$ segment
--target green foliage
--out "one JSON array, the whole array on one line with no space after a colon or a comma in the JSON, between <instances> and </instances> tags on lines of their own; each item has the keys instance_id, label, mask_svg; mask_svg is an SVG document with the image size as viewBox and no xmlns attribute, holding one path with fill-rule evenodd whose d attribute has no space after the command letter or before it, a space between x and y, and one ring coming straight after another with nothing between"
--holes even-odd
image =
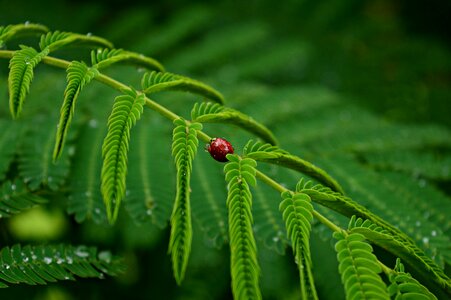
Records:
<instances>
[{"instance_id":1,"label":"green foliage","mask_svg":"<svg viewBox=\"0 0 451 300\"><path fill-rule=\"evenodd\" d=\"M276 139L270 130L263 125L252 118L236 110L229 108L225 108L217 103L214 104L210 102L204 102L200 104L196 103L191 112L191 117L193 121L204 123L227 123L236 125L260 137L262 140L271 144L277 144Z\"/></svg>"},{"instance_id":2,"label":"green foliage","mask_svg":"<svg viewBox=\"0 0 451 300\"><path fill-rule=\"evenodd\" d=\"M252 228L253 221L251 209L252 209L252 197L249 185L256 185L255 172L256 162L249 158L240 159L238 156L229 154L227 157L230 161L224 166L225 177L228 184L228 195L227 199L230 249L231 255L231 264L232 288L234 299L261 299L261 295L259 285L259 276L260 270L257 259L257 249Z\"/></svg>"},{"instance_id":3,"label":"green foliage","mask_svg":"<svg viewBox=\"0 0 451 300\"><path fill-rule=\"evenodd\" d=\"M87 165L77 163L73 164L70 185L71 192L68 198L67 210L69 214L74 214L76 222L82 222L88 219L92 219L96 223L103 223L107 220L105 207L99 187L101 183L100 177L102 165L102 143L106 133L106 124L93 118L80 129L80 135L77 144L76 152L73 158L75 162L80 161L86 161Z\"/></svg>"},{"instance_id":4,"label":"green foliage","mask_svg":"<svg viewBox=\"0 0 451 300\"><path fill-rule=\"evenodd\" d=\"M282 195L282 201L279 208L283 216L286 226L289 239L290 238L296 263L297 263L300 275L301 295L301 299L319 299L315 288L312 270L312 263L309 243L311 227L311 223L314 219L312 214L313 208L309 195L298 193L293 194L289 192L284 192Z\"/></svg>"},{"instance_id":5,"label":"green foliage","mask_svg":"<svg viewBox=\"0 0 451 300\"><path fill-rule=\"evenodd\" d=\"M164 91L185 91L197 94L203 96L219 103L223 103L224 101L223 96L219 92L207 85L203 83L193 79L179 75L174 74L167 72L161 72L154 71L145 73L142 79L141 84L144 93L149 94Z\"/></svg>"},{"instance_id":6,"label":"green foliage","mask_svg":"<svg viewBox=\"0 0 451 300\"><path fill-rule=\"evenodd\" d=\"M119 9L113 4L110 12L101 4L90 6L90 12L73 14L63 27L94 28L119 44L159 58L173 70L211 82L225 94L230 108L209 103L198 104L199 114L191 120L198 122L228 122L250 131L266 142L276 143L271 131L259 133L259 125L264 124L275 132L282 148L260 143L243 147L270 165L259 164L258 178L270 185L254 187L248 232L255 234L262 274L259 280L263 298L299 299L298 281L291 259L275 255L274 251L283 254L288 242L283 233L277 193L292 188L300 175L286 167L305 171L306 175L328 187L301 183L295 191L312 199L316 218L308 243L321 242L321 246L312 246L313 274L320 299L338 299L339 273L330 269L336 262L330 263L330 227L346 227L347 219L365 224L367 228L349 227L351 234L361 231L369 242L378 246L377 255L386 260L385 250L402 258L413 278L403 274L387 289L394 297L409 293L427 293L415 283L426 285L438 298L449 299L449 288L439 284L450 281L446 275L451 262L450 241L448 160L451 147L449 129L421 122L449 123L449 90L445 78L449 72L448 51L428 38L427 43L418 39L412 31L404 32L398 18L404 4L394 7L387 1L372 3L334 0L326 5L310 1L284 4L275 15L271 3L263 1L261 12L231 5L206 6L184 5L167 15L167 5L154 4L151 14L143 8ZM189 183L194 232L204 231L204 239L194 234L189 268L186 273L184 286L176 289L167 283L172 277L163 257L165 239L157 240L148 220L163 229L171 216L171 205L174 198L174 167L170 163L170 121L186 114L191 105L176 95L164 93L157 96L159 103L145 98L146 104L164 117L147 114L133 130L128 157L127 177L123 200L128 216L120 213L115 231L89 223L71 227L71 238L86 239L86 232L94 232L93 242L108 244L123 251L131 270L120 284L96 285L103 297L123 297L138 289L145 298L232 298L227 292L229 281L224 267L228 252L205 249L210 246L220 248L228 239L226 231L230 228L224 203L227 191L221 179L220 165L203 152L198 158ZM62 160L56 167L49 163L54 138L38 131L54 132L53 102L59 81L48 69L33 81L33 89L18 127L7 120L0 121L0 180L6 191L13 182L18 186L27 180L24 194L46 196L52 208L67 204L78 222L90 220L103 225L107 218L99 189L102 160L101 142L106 133L106 117L101 113L110 107L111 93L105 94L99 85L83 91L88 101L79 102L70 133L79 133L70 137ZM86 44L94 45L91 57L93 67L103 70L119 62L131 63L141 68L132 73L130 68L113 68L108 75L99 73L97 80L120 90L135 84L143 68L163 72L163 67L153 59L123 50L113 49L110 43L99 38L71 33L53 32L42 36L41 50L66 50L60 55L82 60L89 56L82 50L65 48ZM2 42L25 35L46 32L46 27L26 23L0 28L0 57L11 58L15 44ZM149 86L151 92L175 89L187 90L206 98L220 97L189 77L184 77L192 86L159 72L155 74L170 81ZM207 143L210 135L226 137L238 152L248 140L246 133L227 126L212 124L197 136ZM33 169L43 173L32 182L24 170L24 159L37 150ZM41 60L46 64L67 69L69 62L48 56ZM62 169L57 185L47 170ZM80 288L82 281L77 284L77 291L87 297L92 291ZM139 240L139 250L128 245L133 236ZM152 278L153 289L143 289L147 278ZM34 298L25 290L21 296L8 298ZM391 280L394 273L384 266L384 272ZM397 124L390 120L408 120L412 123ZM256 17L256 21L248 20L249 13ZM377 108L379 116L368 111ZM148 257L152 259L150 269L146 262ZM32 146L35 138L41 146ZM23 85L27 94L30 83Z\"/></svg>"},{"instance_id":7,"label":"green foliage","mask_svg":"<svg viewBox=\"0 0 451 300\"><path fill-rule=\"evenodd\" d=\"M85 44L94 47L102 47L113 48L113 45L108 41L102 38L94 36L90 34L84 35L73 33L67 32L53 31L41 36L39 46L43 52L46 48L50 52L52 52L68 45L76 43L79 44Z\"/></svg>"},{"instance_id":8,"label":"green foliage","mask_svg":"<svg viewBox=\"0 0 451 300\"><path fill-rule=\"evenodd\" d=\"M145 103L145 98L143 94L139 94L133 90L124 90L124 95L116 97L112 112L108 120L108 132L103 144L102 149L103 163L101 175L101 189L107 212L108 219L112 224L117 218L121 202L125 194L127 167L127 156L129 147L130 133L131 129L140 118L143 111L143 107Z\"/></svg>"},{"instance_id":9,"label":"green foliage","mask_svg":"<svg viewBox=\"0 0 451 300\"><path fill-rule=\"evenodd\" d=\"M121 49L110 49L106 48L102 49L100 48L91 52L91 61L92 65L97 67L98 69L102 69L119 62L131 63L141 67L144 67L150 70L156 70L162 72L164 71L164 67L157 61L151 58L147 57L143 55Z\"/></svg>"},{"instance_id":10,"label":"green foliage","mask_svg":"<svg viewBox=\"0 0 451 300\"><path fill-rule=\"evenodd\" d=\"M448 277L439 266L438 266L419 248L411 242L405 241L400 237L389 232L383 228L371 222L371 221L353 217L350 221L348 230L352 233L356 233L363 236L376 245L392 253L406 262L418 278L421 278L424 283L432 290L438 294L442 294L449 293L451 287L451 283Z\"/></svg>"},{"instance_id":11,"label":"green foliage","mask_svg":"<svg viewBox=\"0 0 451 300\"><path fill-rule=\"evenodd\" d=\"M391 284L388 288L388 292L390 293L390 296L396 300L407 299L413 299L436 300L437 298L432 294L422 285L409 274L405 272L404 266L398 257L394 271L394 272L390 274L389 279Z\"/></svg>"},{"instance_id":12,"label":"green foliage","mask_svg":"<svg viewBox=\"0 0 451 300\"><path fill-rule=\"evenodd\" d=\"M77 99L81 91L92 79L98 75L98 71L95 67L88 68L84 62L73 61L67 69L67 86L64 93L64 100L60 112L60 119L57 127L56 140L53 155L53 159L56 160L60 157L63 149L69 126L70 126L74 113Z\"/></svg>"},{"instance_id":13,"label":"green foliage","mask_svg":"<svg viewBox=\"0 0 451 300\"><path fill-rule=\"evenodd\" d=\"M9 217L13 215L13 214L17 214L25 210L32 208L33 206L43 204L48 202L46 199L39 196L28 191L22 181L18 180L14 182L10 182L8 181L4 182L0 188L0 199L2 199L0 202L0 218Z\"/></svg>"},{"instance_id":14,"label":"green foliage","mask_svg":"<svg viewBox=\"0 0 451 300\"><path fill-rule=\"evenodd\" d=\"M28 187L33 191L43 188L47 188L53 191L57 191L63 185L70 170L69 153L65 151L61 157L58 164L54 164L52 160L52 149L55 143L54 127L54 123L41 118L32 119L28 125L23 138L19 152L18 163L18 168L19 174Z\"/></svg>"},{"instance_id":15,"label":"green foliage","mask_svg":"<svg viewBox=\"0 0 451 300\"><path fill-rule=\"evenodd\" d=\"M363 299L367 298L376 299L390 299L388 294L386 285L378 274L382 271L381 267L378 263L376 256L372 252L372 246L366 242L363 235L356 233L347 234L340 232L334 232L334 238L338 240L335 245L337 256L339 263L339 271L341 275L346 294L346 299Z\"/></svg>"},{"instance_id":16,"label":"green foliage","mask_svg":"<svg viewBox=\"0 0 451 300\"><path fill-rule=\"evenodd\" d=\"M27 22L23 24L10 25L4 26L0 26L0 49L4 44L5 42L15 37L26 35L35 34L40 34L45 33L49 30L48 29L47 27L39 24L34 24Z\"/></svg>"},{"instance_id":17,"label":"green foliage","mask_svg":"<svg viewBox=\"0 0 451 300\"><path fill-rule=\"evenodd\" d=\"M98 252L94 247L61 245L55 246L27 246L13 245L15 246L2 248L0 254L0 264L2 268L0 272L0 287L4 288L11 284L25 283L31 285L44 284L61 280L75 280L74 275L80 277L89 277L102 278L106 275L115 276L123 271L123 266L119 259L113 256L108 252Z\"/></svg>"},{"instance_id":18,"label":"green foliage","mask_svg":"<svg viewBox=\"0 0 451 300\"><path fill-rule=\"evenodd\" d=\"M192 234L191 206L190 199L190 185L192 169L192 163L196 154L198 145L197 132L202 129L201 124L195 123L187 124L183 119L176 119L174 122L175 127L173 132L172 155L174 157L177 173L176 197L171 217L171 235L169 245L169 252L172 256L173 270L176 281L180 285L183 280L191 250Z\"/></svg>"},{"instance_id":19,"label":"green foliage","mask_svg":"<svg viewBox=\"0 0 451 300\"><path fill-rule=\"evenodd\" d=\"M279 148L259 142L255 142L251 140L246 145L244 148L244 152L246 156L259 161L275 164L282 165L286 167L300 172L310 176L316 179L333 190L343 194L343 190L339 184L323 170L310 163Z\"/></svg>"},{"instance_id":20,"label":"green foliage","mask_svg":"<svg viewBox=\"0 0 451 300\"><path fill-rule=\"evenodd\" d=\"M9 67L10 71L8 80L10 97L9 99L10 111L13 118L17 118L20 115L25 98L29 91L34 74L34 69L38 63L42 60L42 58L48 54L48 50L38 53L33 47L21 46L21 50L15 52L13 57L10 61Z\"/></svg>"}]
</instances>

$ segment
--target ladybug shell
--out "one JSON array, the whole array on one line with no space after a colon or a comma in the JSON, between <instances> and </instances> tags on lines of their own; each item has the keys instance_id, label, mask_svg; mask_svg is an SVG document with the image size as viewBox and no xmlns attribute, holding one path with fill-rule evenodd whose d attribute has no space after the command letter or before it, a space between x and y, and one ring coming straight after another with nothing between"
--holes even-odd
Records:
<instances>
[{"instance_id":1,"label":"ladybug shell","mask_svg":"<svg viewBox=\"0 0 451 300\"><path fill-rule=\"evenodd\" d=\"M233 154L234 150L232 146L227 140L220 138L215 138L213 139L212 139L207 149L211 156L216 160L220 162L227 162L228 160L226 157L227 154Z\"/></svg>"}]
</instances>

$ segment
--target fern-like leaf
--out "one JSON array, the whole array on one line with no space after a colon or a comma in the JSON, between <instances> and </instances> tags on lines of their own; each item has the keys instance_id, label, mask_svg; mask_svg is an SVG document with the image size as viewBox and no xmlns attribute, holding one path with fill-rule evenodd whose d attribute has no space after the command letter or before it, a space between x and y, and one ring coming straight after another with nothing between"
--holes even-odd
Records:
<instances>
[{"instance_id":1,"label":"fern-like leaf","mask_svg":"<svg viewBox=\"0 0 451 300\"><path fill-rule=\"evenodd\" d=\"M78 96L82 89L94 78L99 74L97 68L88 68L84 62L73 61L67 69L67 85L64 94L64 100L60 112L60 119L57 128L55 145L53 155L53 160L56 161L60 156L63 149L68 130L75 110L75 107Z\"/></svg>"},{"instance_id":2,"label":"fern-like leaf","mask_svg":"<svg viewBox=\"0 0 451 300\"><path fill-rule=\"evenodd\" d=\"M13 215L41 204L47 203L46 199L34 194L27 190L26 186L19 179L13 182L7 181L0 187L0 218L9 217Z\"/></svg>"},{"instance_id":3,"label":"fern-like leaf","mask_svg":"<svg viewBox=\"0 0 451 300\"><path fill-rule=\"evenodd\" d=\"M55 141L55 136L53 131L55 126L52 119L43 120L39 118L34 118L30 124L27 124L28 130L25 132L21 147L19 151L18 164L19 173L23 180L32 191L36 190L42 187L46 187L54 191L58 190L65 181L70 169L69 152L67 151L63 153L58 164L52 163L52 152Z\"/></svg>"},{"instance_id":4,"label":"fern-like leaf","mask_svg":"<svg viewBox=\"0 0 451 300\"><path fill-rule=\"evenodd\" d=\"M306 182L302 180L297 184L296 191L308 194L313 201L329 208L345 216L351 217L354 215L370 220L379 226L390 232L392 234L409 243L413 243L410 237L392 225L376 215L363 206L359 204L350 198L339 193L333 191L329 188L319 184L315 185L308 181Z\"/></svg>"},{"instance_id":5,"label":"fern-like leaf","mask_svg":"<svg viewBox=\"0 0 451 300\"><path fill-rule=\"evenodd\" d=\"M313 217L312 213L313 209L309 195L298 193L285 192L281 194L283 199L279 207L286 225L288 236L291 240L295 261L297 262L300 275L301 295L301 299L318 299L314 283L312 269L312 265L309 242L311 227L311 222L313 221Z\"/></svg>"},{"instance_id":6,"label":"fern-like leaf","mask_svg":"<svg viewBox=\"0 0 451 300\"><path fill-rule=\"evenodd\" d=\"M392 234L384 228L375 224L369 220L364 220L360 218L352 217L349 224L348 230L352 233L356 233L363 236L376 245L390 252L403 260L410 267L416 278L418 278L435 293L444 297L451 297L451 281L441 268L436 265L429 257L425 255L423 251L414 244L403 240L397 236Z\"/></svg>"},{"instance_id":7,"label":"fern-like leaf","mask_svg":"<svg viewBox=\"0 0 451 300\"><path fill-rule=\"evenodd\" d=\"M112 256L110 252L98 252L94 247L64 245L50 246L27 246L13 245L15 246L2 248L0 254L0 287L6 287L10 284L16 284L25 283L31 285L44 284L61 280L75 280L74 275L80 277L85 277L104 278L105 275L115 276L123 271L123 266L120 260L116 257Z\"/></svg>"},{"instance_id":8,"label":"fern-like leaf","mask_svg":"<svg viewBox=\"0 0 451 300\"><path fill-rule=\"evenodd\" d=\"M102 200L102 195L99 188L100 184L100 177L102 165L102 155L101 146L106 133L106 126L105 122L100 122L95 119L91 119L81 128L79 137L77 140L76 151L74 157L74 162L86 162L84 163L75 163L73 166L70 183L70 188L71 192L68 198L68 205L67 210L69 214L74 214L76 221L81 223L87 219L91 220L98 224L102 224L106 223L107 219L105 207Z\"/></svg>"},{"instance_id":9,"label":"fern-like leaf","mask_svg":"<svg viewBox=\"0 0 451 300\"><path fill-rule=\"evenodd\" d=\"M198 144L197 133L203 127L198 123L192 123L188 125L183 119L176 119L174 122L175 127L173 133L172 154L174 158L177 171L177 182L176 197L171 218L171 233L169 245L169 252L172 256L173 269L175 278L180 285L184 277L191 249L192 235L191 205L190 202L190 183L192 168L192 162L197 151Z\"/></svg>"},{"instance_id":10,"label":"fern-like leaf","mask_svg":"<svg viewBox=\"0 0 451 300\"><path fill-rule=\"evenodd\" d=\"M38 34L45 33L49 30L48 29L47 27L43 25L26 22L22 24L21 24L2 26L0 26L0 49L4 43L9 40L15 37L20 36L32 34Z\"/></svg>"},{"instance_id":11,"label":"fern-like leaf","mask_svg":"<svg viewBox=\"0 0 451 300\"><path fill-rule=\"evenodd\" d=\"M250 132L253 133L259 137L264 141L274 145L278 143L275 137L269 129L249 116L236 110L229 108L225 108L217 103L204 102L200 104L196 103L194 106L191 113L192 120L196 122L205 123L224 123L233 124Z\"/></svg>"},{"instance_id":12,"label":"fern-like leaf","mask_svg":"<svg viewBox=\"0 0 451 300\"><path fill-rule=\"evenodd\" d=\"M254 159L254 160L283 166L292 169L310 176L333 190L342 194L343 190L336 180L331 177L328 173L311 163L291 154L286 151L274 146L250 140L243 150L245 156Z\"/></svg>"},{"instance_id":13,"label":"fern-like leaf","mask_svg":"<svg viewBox=\"0 0 451 300\"><path fill-rule=\"evenodd\" d=\"M259 276L260 270L257 259L257 249L252 228L253 220L251 208L252 208L252 197L249 185L256 185L255 172L256 162L249 158L240 159L237 155L229 155L227 157L229 161L224 168L226 180L228 184L228 195L227 200L229 227L229 234L231 257L232 290L235 299L261 299L261 293L259 287Z\"/></svg>"},{"instance_id":14,"label":"fern-like leaf","mask_svg":"<svg viewBox=\"0 0 451 300\"><path fill-rule=\"evenodd\" d=\"M100 48L96 50L92 50L91 55L91 62L93 66L97 66L98 69L102 69L116 63L122 62L134 64L138 66L146 68L150 70L156 70L162 72L164 71L164 67L160 63L154 59L140 54L128 51L121 49L107 49L109 48L101 49Z\"/></svg>"},{"instance_id":15,"label":"fern-like leaf","mask_svg":"<svg viewBox=\"0 0 451 300\"><path fill-rule=\"evenodd\" d=\"M10 111L13 118L17 118L21 114L23 103L29 91L30 86L34 76L34 69L38 63L42 60L42 58L48 54L48 50L38 53L33 47L21 46L21 50L16 51L10 61L9 66L10 71L8 79L9 93L10 94L9 101Z\"/></svg>"},{"instance_id":16,"label":"fern-like leaf","mask_svg":"<svg viewBox=\"0 0 451 300\"><path fill-rule=\"evenodd\" d=\"M167 72L159 72L154 71L145 73L142 79L141 84L144 93L149 94L164 91L185 91L195 93L210 99L214 101L222 104L224 101L223 96L217 91L211 87L203 83L193 79L183 76L174 74Z\"/></svg>"},{"instance_id":17,"label":"fern-like leaf","mask_svg":"<svg viewBox=\"0 0 451 300\"><path fill-rule=\"evenodd\" d=\"M95 36L89 33L85 35L75 33L67 32L53 31L41 36L39 44L41 50L43 51L47 48L49 52L52 52L70 44L75 44L73 43L91 45L95 47L102 47L113 48L113 44L105 39Z\"/></svg>"},{"instance_id":18,"label":"fern-like leaf","mask_svg":"<svg viewBox=\"0 0 451 300\"><path fill-rule=\"evenodd\" d=\"M391 284L388 287L388 291L391 297L396 300L408 299L429 300L437 300L437 298L425 287L415 279L408 273L405 272L404 267L399 258L396 261L396 265L393 273L390 274L389 279Z\"/></svg>"},{"instance_id":19,"label":"fern-like leaf","mask_svg":"<svg viewBox=\"0 0 451 300\"><path fill-rule=\"evenodd\" d=\"M382 299L389 300L390 298L387 292L387 287L378 274L383 270L378 263L376 256L372 252L372 246L366 242L364 236L357 233L345 234L341 232L335 232L333 237L338 240L335 245L335 249L337 253L337 257L339 264L339 270L345 290L346 295L346 299Z\"/></svg>"},{"instance_id":20,"label":"fern-like leaf","mask_svg":"<svg viewBox=\"0 0 451 300\"><path fill-rule=\"evenodd\" d=\"M127 168L127 156L129 147L130 133L131 129L139 119L143 111L143 106L145 103L145 98L144 94L139 94L133 90L126 90L124 95L116 97L112 112L108 121L108 132L103 144L102 149L103 163L101 175L101 189L107 211L108 220L113 224L117 217L121 201L125 195L125 191Z\"/></svg>"}]
</instances>

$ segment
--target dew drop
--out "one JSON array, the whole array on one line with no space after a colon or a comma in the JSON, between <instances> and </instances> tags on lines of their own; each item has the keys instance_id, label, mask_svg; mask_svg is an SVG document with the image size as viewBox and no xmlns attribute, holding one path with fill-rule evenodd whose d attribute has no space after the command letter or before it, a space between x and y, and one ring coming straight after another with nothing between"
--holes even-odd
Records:
<instances>
[{"instance_id":1,"label":"dew drop","mask_svg":"<svg viewBox=\"0 0 451 300\"><path fill-rule=\"evenodd\" d=\"M272 239L274 243L275 241L275 243L279 241L279 237L275 236L277 237L273 237Z\"/></svg>"},{"instance_id":2,"label":"dew drop","mask_svg":"<svg viewBox=\"0 0 451 300\"><path fill-rule=\"evenodd\" d=\"M91 119L89 122L89 126L92 128L97 128L98 124L97 120L95 119Z\"/></svg>"},{"instance_id":3,"label":"dew drop","mask_svg":"<svg viewBox=\"0 0 451 300\"><path fill-rule=\"evenodd\" d=\"M437 233L434 229L431 233L431 236L435 237L436 235L437 237Z\"/></svg>"},{"instance_id":4,"label":"dew drop","mask_svg":"<svg viewBox=\"0 0 451 300\"><path fill-rule=\"evenodd\" d=\"M151 216L153 212L152 209L148 209L147 211L146 209L146 214L150 216L150 214Z\"/></svg>"},{"instance_id":5,"label":"dew drop","mask_svg":"<svg viewBox=\"0 0 451 300\"><path fill-rule=\"evenodd\" d=\"M44 263L49 264L53 263L52 262L52 258L48 257L44 257L44 259L43 257Z\"/></svg>"},{"instance_id":6,"label":"dew drop","mask_svg":"<svg viewBox=\"0 0 451 300\"><path fill-rule=\"evenodd\" d=\"M24 24L24 25L28 26L30 23L31 22L27 20Z\"/></svg>"},{"instance_id":7,"label":"dew drop","mask_svg":"<svg viewBox=\"0 0 451 300\"><path fill-rule=\"evenodd\" d=\"M14 192L15 191L17 187L14 183L13 185L12 183L11 188Z\"/></svg>"},{"instance_id":8,"label":"dew drop","mask_svg":"<svg viewBox=\"0 0 451 300\"><path fill-rule=\"evenodd\" d=\"M89 252L88 254L87 249L85 246L80 246L73 252L79 257L80 257L84 258L89 256Z\"/></svg>"},{"instance_id":9,"label":"dew drop","mask_svg":"<svg viewBox=\"0 0 451 300\"><path fill-rule=\"evenodd\" d=\"M421 222L420 221L416 221L415 224L418 228L419 227L421 226Z\"/></svg>"},{"instance_id":10,"label":"dew drop","mask_svg":"<svg viewBox=\"0 0 451 300\"><path fill-rule=\"evenodd\" d=\"M424 244L429 244L429 238L427 237L423 237L422 241L423 241Z\"/></svg>"},{"instance_id":11,"label":"dew drop","mask_svg":"<svg viewBox=\"0 0 451 300\"><path fill-rule=\"evenodd\" d=\"M90 33L89 31L86 35L86 36L91 37L92 35L91 31Z\"/></svg>"}]
</instances>

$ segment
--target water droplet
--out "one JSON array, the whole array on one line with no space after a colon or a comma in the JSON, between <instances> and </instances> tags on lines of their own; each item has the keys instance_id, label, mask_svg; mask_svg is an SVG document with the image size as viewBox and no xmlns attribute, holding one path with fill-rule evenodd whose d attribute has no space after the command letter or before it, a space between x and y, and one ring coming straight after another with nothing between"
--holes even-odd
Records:
<instances>
[{"instance_id":1,"label":"water droplet","mask_svg":"<svg viewBox=\"0 0 451 300\"><path fill-rule=\"evenodd\" d=\"M279 237L275 236L277 237L274 237L272 238L273 242L278 242L279 241Z\"/></svg>"},{"instance_id":2,"label":"water droplet","mask_svg":"<svg viewBox=\"0 0 451 300\"><path fill-rule=\"evenodd\" d=\"M98 277L100 279L104 279L105 277L106 276L102 273L100 273Z\"/></svg>"},{"instance_id":3,"label":"water droplet","mask_svg":"<svg viewBox=\"0 0 451 300\"><path fill-rule=\"evenodd\" d=\"M431 236L435 237L436 235L437 237L437 233L434 229L431 233Z\"/></svg>"},{"instance_id":4,"label":"water droplet","mask_svg":"<svg viewBox=\"0 0 451 300\"><path fill-rule=\"evenodd\" d=\"M152 209L148 209L147 211L146 209L146 214L150 216L150 214L151 216L153 212Z\"/></svg>"},{"instance_id":5,"label":"water droplet","mask_svg":"<svg viewBox=\"0 0 451 300\"><path fill-rule=\"evenodd\" d=\"M17 185L13 184L12 183L11 188L14 192L15 191L17 187L15 186Z\"/></svg>"},{"instance_id":6,"label":"water droplet","mask_svg":"<svg viewBox=\"0 0 451 300\"><path fill-rule=\"evenodd\" d=\"M66 261L62 258L58 258L56 262L57 264L61 264L65 262Z\"/></svg>"},{"instance_id":7,"label":"water droplet","mask_svg":"<svg viewBox=\"0 0 451 300\"><path fill-rule=\"evenodd\" d=\"M97 49L97 53L102 53L102 49L98 48L100 49Z\"/></svg>"},{"instance_id":8,"label":"water droplet","mask_svg":"<svg viewBox=\"0 0 451 300\"><path fill-rule=\"evenodd\" d=\"M95 208L94 211L95 214L100 214L100 209L99 208Z\"/></svg>"},{"instance_id":9,"label":"water droplet","mask_svg":"<svg viewBox=\"0 0 451 300\"><path fill-rule=\"evenodd\" d=\"M416 221L415 224L418 228L419 227L421 226L421 222L420 221Z\"/></svg>"},{"instance_id":10,"label":"water droplet","mask_svg":"<svg viewBox=\"0 0 451 300\"><path fill-rule=\"evenodd\" d=\"M53 181L53 177L49 176L47 179L48 182L52 182Z\"/></svg>"},{"instance_id":11,"label":"water droplet","mask_svg":"<svg viewBox=\"0 0 451 300\"><path fill-rule=\"evenodd\" d=\"M10 270L10 265L6 264L4 264L3 267L4 268L8 270L9 268Z\"/></svg>"},{"instance_id":12,"label":"water droplet","mask_svg":"<svg viewBox=\"0 0 451 300\"><path fill-rule=\"evenodd\" d=\"M66 280L69 280L71 278L68 276L64 276L65 281Z\"/></svg>"},{"instance_id":13,"label":"water droplet","mask_svg":"<svg viewBox=\"0 0 451 300\"><path fill-rule=\"evenodd\" d=\"M85 194L86 197L91 197L92 195L93 194L89 191L86 191Z\"/></svg>"},{"instance_id":14,"label":"water droplet","mask_svg":"<svg viewBox=\"0 0 451 300\"><path fill-rule=\"evenodd\" d=\"M103 251L98 254L99 261L100 260L101 260L107 263L110 263L112 259L112 255L110 252L106 251Z\"/></svg>"},{"instance_id":15,"label":"water droplet","mask_svg":"<svg viewBox=\"0 0 451 300\"><path fill-rule=\"evenodd\" d=\"M53 263L52 262L52 258L48 257L44 257L43 261L44 259L44 263L49 264Z\"/></svg>"},{"instance_id":16,"label":"water droplet","mask_svg":"<svg viewBox=\"0 0 451 300\"><path fill-rule=\"evenodd\" d=\"M91 119L89 122L89 126L93 128L97 128L98 124L97 120L95 119Z\"/></svg>"},{"instance_id":17,"label":"water droplet","mask_svg":"<svg viewBox=\"0 0 451 300\"><path fill-rule=\"evenodd\" d=\"M424 244L429 244L429 238L427 237L423 237L422 241L423 241Z\"/></svg>"},{"instance_id":18,"label":"water droplet","mask_svg":"<svg viewBox=\"0 0 451 300\"><path fill-rule=\"evenodd\" d=\"M73 252L79 257L80 257L84 258L89 256L89 252L88 254L87 249L85 246L80 246Z\"/></svg>"},{"instance_id":19,"label":"water droplet","mask_svg":"<svg viewBox=\"0 0 451 300\"><path fill-rule=\"evenodd\" d=\"M66 256L67 264L72 264L73 262L73 260L71 256L68 256L67 258Z\"/></svg>"},{"instance_id":20,"label":"water droplet","mask_svg":"<svg viewBox=\"0 0 451 300\"><path fill-rule=\"evenodd\" d=\"M91 37L92 35L91 31L90 33L89 31L86 35L86 36Z\"/></svg>"},{"instance_id":21,"label":"water droplet","mask_svg":"<svg viewBox=\"0 0 451 300\"><path fill-rule=\"evenodd\" d=\"M28 26L30 23L30 21L26 20L28 21L25 21L24 25Z\"/></svg>"},{"instance_id":22,"label":"water droplet","mask_svg":"<svg viewBox=\"0 0 451 300\"><path fill-rule=\"evenodd\" d=\"M140 67L136 70L140 73L142 73L146 71L146 69L141 67Z\"/></svg>"}]
</instances>

